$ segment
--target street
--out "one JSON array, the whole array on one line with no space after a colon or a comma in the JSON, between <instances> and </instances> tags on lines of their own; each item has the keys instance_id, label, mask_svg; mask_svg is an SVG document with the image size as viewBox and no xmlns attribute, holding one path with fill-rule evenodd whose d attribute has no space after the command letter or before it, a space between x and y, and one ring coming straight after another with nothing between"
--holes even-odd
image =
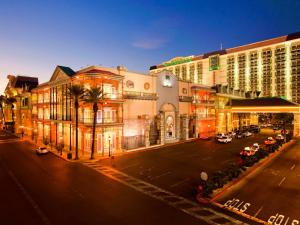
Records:
<instances>
[{"instance_id":1,"label":"street","mask_svg":"<svg viewBox=\"0 0 300 225\"><path fill-rule=\"evenodd\" d=\"M247 214L268 222L272 224L300 224L300 216L299 212L300 198L300 191L299 187L300 183L300 143L298 139L297 142L291 146L263 168L252 174L248 177L240 182L217 199L215 201L225 206L236 211L240 211L246 205L247 210L244 212Z\"/></svg>"},{"instance_id":2,"label":"street","mask_svg":"<svg viewBox=\"0 0 300 225\"><path fill-rule=\"evenodd\" d=\"M239 139L234 139L232 143L224 144L217 143L215 140L198 140L192 142L163 147L158 149L140 152L142 151L134 152L126 155L116 156L114 160L108 159L102 160L98 162L101 165L109 166L152 184L165 189L185 198L195 201L197 182L200 178L200 173L204 171L211 175L212 173L225 168L232 163L238 162L240 158L239 153L245 146L250 146L256 142L260 143L273 133L270 129L266 129L260 134L256 134L251 137Z\"/></svg>"},{"instance_id":3,"label":"street","mask_svg":"<svg viewBox=\"0 0 300 225\"><path fill-rule=\"evenodd\" d=\"M223 214L214 213L212 218L212 211L206 210L200 207L192 205L181 205L176 207L154 198L98 172L80 163L69 162L65 161L50 153L42 156L37 156L34 151L34 146L25 141L12 141L7 143L0 143L0 177L1 181L0 192L1 203L0 206L0 218L1 224L10 225L23 224L114 224L118 225L123 224L163 225L168 224L172 225L177 224L210 224L205 221L206 216L211 224L239 224L238 220L233 220L226 216L219 218ZM192 207L194 213L187 213L186 207Z\"/></svg>"}]
</instances>

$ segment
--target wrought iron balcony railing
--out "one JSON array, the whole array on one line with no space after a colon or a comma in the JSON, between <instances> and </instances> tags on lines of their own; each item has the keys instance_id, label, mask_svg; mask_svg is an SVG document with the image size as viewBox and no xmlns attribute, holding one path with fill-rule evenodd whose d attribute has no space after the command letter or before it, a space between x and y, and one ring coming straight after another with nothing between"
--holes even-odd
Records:
<instances>
[{"instance_id":1,"label":"wrought iron balcony railing","mask_svg":"<svg viewBox=\"0 0 300 225\"><path fill-rule=\"evenodd\" d=\"M123 123L123 118L119 117L114 117L116 118L96 118L96 125L106 125L110 124L110 125ZM94 118L93 117L89 117L87 118L81 118L80 117L79 122L86 125L91 125L89 126L93 125L93 122Z\"/></svg>"},{"instance_id":2,"label":"wrought iron balcony railing","mask_svg":"<svg viewBox=\"0 0 300 225\"><path fill-rule=\"evenodd\" d=\"M158 97L156 93L137 92L133 91L124 91L124 98L127 99L132 99L149 100L156 100Z\"/></svg>"}]
</instances>

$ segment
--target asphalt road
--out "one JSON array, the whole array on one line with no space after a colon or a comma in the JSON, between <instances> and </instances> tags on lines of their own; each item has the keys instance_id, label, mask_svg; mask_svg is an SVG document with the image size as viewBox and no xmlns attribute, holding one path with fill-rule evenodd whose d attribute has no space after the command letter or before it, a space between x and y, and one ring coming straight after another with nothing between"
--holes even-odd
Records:
<instances>
[{"instance_id":1,"label":"asphalt road","mask_svg":"<svg viewBox=\"0 0 300 225\"><path fill-rule=\"evenodd\" d=\"M234 139L232 143L224 144L217 143L215 140L199 140L188 143L178 144L161 148L154 150L140 151L120 156L116 156L114 160L108 159L99 161L99 164L103 165L110 166L125 173L165 189L171 192L194 201L195 201L197 183L200 178L200 172L205 171L209 175L218 170L228 167L229 164L236 163L240 160L239 151L245 147L250 146L256 142L261 143L274 132L270 130L265 130L260 134L256 134L251 137L240 139Z\"/></svg>"},{"instance_id":2,"label":"asphalt road","mask_svg":"<svg viewBox=\"0 0 300 225\"><path fill-rule=\"evenodd\" d=\"M26 225L37 224L56 225L67 224L75 224L90 225L94 224L115 225L131 225L135 224L152 225L175 225L179 224L190 225L203 225L208 224L202 220L189 215L180 210L142 193L132 188L98 173L98 172L80 163L71 163L63 160L52 154L41 156L37 156L34 151L34 146L27 142L23 141L7 143L0 143L0 197L1 201L0 208L0 224L7 225L14 225L19 224Z\"/></svg>"},{"instance_id":3,"label":"asphalt road","mask_svg":"<svg viewBox=\"0 0 300 225\"><path fill-rule=\"evenodd\" d=\"M255 172L219 198L216 201L228 207L237 211L240 211L243 207L248 209L244 212L249 215L254 216L262 220L278 225L300 224L300 153L300 142L298 139L297 142L288 148L264 167Z\"/></svg>"}]
</instances>

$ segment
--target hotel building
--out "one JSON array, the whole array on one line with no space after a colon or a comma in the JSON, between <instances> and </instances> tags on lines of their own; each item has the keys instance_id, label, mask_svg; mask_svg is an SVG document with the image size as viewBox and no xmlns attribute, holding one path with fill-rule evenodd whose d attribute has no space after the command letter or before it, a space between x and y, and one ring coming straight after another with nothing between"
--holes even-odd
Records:
<instances>
[{"instance_id":1,"label":"hotel building","mask_svg":"<svg viewBox=\"0 0 300 225\"><path fill-rule=\"evenodd\" d=\"M96 125L96 154L107 155L109 150L116 152L132 149L186 140L203 136L211 136L218 132L230 131L243 125L258 124L258 118L257 113L253 113L253 108L243 108L238 100L258 97L281 97L273 101L259 101L269 104L270 108L257 108L257 112L291 112L295 114L295 134L299 134L299 121L300 85L300 33L289 35L233 48L221 50L200 55L174 58L166 62L150 67L149 74L145 74L128 71L125 67L109 68L92 66L76 71L68 67L57 66L50 80L31 90L30 94L31 124L26 128L34 140L40 140L55 146L60 146L67 150L75 150L75 119L74 104L67 91L68 87L74 84L80 84L86 88L95 87L101 87L104 92L103 97L98 106ZM91 150L93 115L92 105L79 101L79 147L81 154L87 153ZM274 109L273 104L281 104L282 107Z\"/></svg>"},{"instance_id":2,"label":"hotel building","mask_svg":"<svg viewBox=\"0 0 300 225\"><path fill-rule=\"evenodd\" d=\"M179 57L174 58L166 62L150 67L150 74L155 74L164 71L169 71L174 74L180 81L213 87L216 87L217 93L215 98L216 102L217 123L216 131L226 131L238 127L238 123L237 114L234 118L230 112L226 110L226 106L230 105L230 99L242 98L267 97L279 97L295 103L300 103L300 33L293 33L293 34L262 41L228 49L224 49L195 56ZM248 125L258 119L257 116L249 114L244 125Z\"/></svg>"}]
</instances>

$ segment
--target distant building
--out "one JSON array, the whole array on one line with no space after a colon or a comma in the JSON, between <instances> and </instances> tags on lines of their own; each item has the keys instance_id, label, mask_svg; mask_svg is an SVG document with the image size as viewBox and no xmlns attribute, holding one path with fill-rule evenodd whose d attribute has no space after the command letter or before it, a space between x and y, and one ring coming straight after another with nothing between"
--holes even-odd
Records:
<instances>
[{"instance_id":1,"label":"distant building","mask_svg":"<svg viewBox=\"0 0 300 225\"><path fill-rule=\"evenodd\" d=\"M6 128L10 129L14 129L14 132L17 133L31 134L32 125L31 112L31 90L38 86L38 78L34 77L25 76L21 76L7 75L8 80L9 80L4 92L5 96L8 98L13 97L16 101L12 107L8 105L5 106L4 114L4 118L6 123Z\"/></svg>"},{"instance_id":2,"label":"distant building","mask_svg":"<svg viewBox=\"0 0 300 225\"><path fill-rule=\"evenodd\" d=\"M258 93L260 97L272 97L276 96L285 98L296 103L300 103L300 32L271 39L232 48L219 50L195 56L179 57L174 58L166 62L150 67L150 73L153 74L165 70L171 71L180 80L209 86L222 85L228 93L236 93L240 94L244 97L249 96L256 96Z\"/></svg>"}]
</instances>

